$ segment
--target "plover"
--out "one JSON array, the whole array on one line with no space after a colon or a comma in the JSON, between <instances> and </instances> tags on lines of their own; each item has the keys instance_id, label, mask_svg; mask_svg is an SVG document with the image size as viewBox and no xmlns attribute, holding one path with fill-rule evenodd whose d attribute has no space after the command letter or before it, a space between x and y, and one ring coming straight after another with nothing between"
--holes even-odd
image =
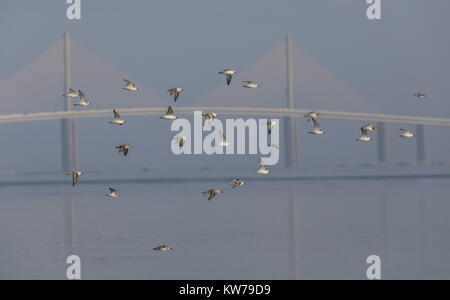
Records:
<instances>
[{"instance_id":1,"label":"plover","mask_svg":"<svg viewBox=\"0 0 450 300\"><path fill-rule=\"evenodd\" d=\"M224 75L225 75L227 80L227 85L230 85L232 80L233 75L236 74L236 71L231 69L226 69L223 71L218 73Z\"/></svg>"},{"instance_id":2,"label":"plover","mask_svg":"<svg viewBox=\"0 0 450 300\"><path fill-rule=\"evenodd\" d=\"M203 192L203 196L208 197L208 201L210 201L220 194L224 192L218 189L212 189L210 190L209 190L205 192Z\"/></svg>"},{"instance_id":3,"label":"plover","mask_svg":"<svg viewBox=\"0 0 450 300\"><path fill-rule=\"evenodd\" d=\"M183 90L182 88L173 88L169 90L168 91L172 97L173 95L175 103L178 99L180 95Z\"/></svg>"},{"instance_id":4,"label":"plover","mask_svg":"<svg viewBox=\"0 0 450 300\"><path fill-rule=\"evenodd\" d=\"M206 112L208 113L203 113L203 118L204 116L203 123L203 127L208 121L211 124L215 119L217 116L217 114L212 112Z\"/></svg>"},{"instance_id":5,"label":"plover","mask_svg":"<svg viewBox=\"0 0 450 300\"><path fill-rule=\"evenodd\" d=\"M129 80L125 79L124 80L126 84L126 86L122 89L129 91L135 91L139 90L139 87L133 82Z\"/></svg>"},{"instance_id":6,"label":"plover","mask_svg":"<svg viewBox=\"0 0 450 300\"><path fill-rule=\"evenodd\" d=\"M165 245L160 246L155 248L153 248L153 250L158 251L172 251L174 250L171 246Z\"/></svg>"},{"instance_id":7,"label":"plover","mask_svg":"<svg viewBox=\"0 0 450 300\"><path fill-rule=\"evenodd\" d=\"M312 111L314 112L310 112L304 115L306 116L303 116L307 118L307 121L311 121L313 119L318 119L321 115L321 113L320 112Z\"/></svg>"},{"instance_id":8,"label":"plover","mask_svg":"<svg viewBox=\"0 0 450 300\"><path fill-rule=\"evenodd\" d=\"M314 125L314 127L312 131L309 131L310 134L318 135L322 135L326 132L324 131L320 128L320 124L318 122L315 118L310 119L313 121Z\"/></svg>"},{"instance_id":9,"label":"plover","mask_svg":"<svg viewBox=\"0 0 450 300\"><path fill-rule=\"evenodd\" d=\"M267 125L268 134L271 135L272 131L274 126L277 125L277 122L269 120L268 122L267 120L266 127Z\"/></svg>"},{"instance_id":10,"label":"plover","mask_svg":"<svg viewBox=\"0 0 450 300\"><path fill-rule=\"evenodd\" d=\"M162 119L173 120L177 118L174 114L174 112L171 106L170 105L165 115L160 117Z\"/></svg>"},{"instance_id":11,"label":"plover","mask_svg":"<svg viewBox=\"0 0 450 300\"><path fill-rule=\"evenodd\" d=\"M262 175L266 175L270 173L269 169L262 163L262 160L260 160L260 164L259 169L255 172L258 174Z\"/></svg>"},{"instance_id":12,"label":"plover","mask_svg":"<svg viewBox=\"0 0 450 300\"><path fill-rule=\"evenodd\" d=\"M122 125L126 123L124 120L122 120L120 115L114 108L113 112L114 116L114 120L108 123L118 125Z\"/></svg>"},{"instance_id":13,"label":"plover","mask_svg":"<svg viewBox=\"0 0 450 300\"><path fill-rule=\"evenodd\" d=\"M405 129L404 128L400 129L401 131L400 137L401 137L405 139L407 139L415 137L415 134L409 129Z\"/></svg>"},{"instance_id":14,"label":"plover","mask_svg":"<svg viewBox=\"0 0 450 300\"><path fill-rule=\"evenodd\" d=\"M118 153L124 153L122 154L126 157L127 156L129 151L133 146L128 144L124 144L124 145L117 146L116 149L118 149Z\"/></svg>"},{"instance_id":15,"label":"plover","mask_svg":"<svg viewBox=\"0 0 450 300\"><path fill-rule=\"evenodd\" d=\"M107 194L106 195L107 197L114 198L118 198L120 196L118 192L118 191L113 188L109 188L109 191L111 191Z\"/></svg>"},{"instance_id":16,"label":"plover","mask_svg":"<svg viewBox=\"0 0 450 300\"><path fill-rule=\"evenodd\" d=\"M223 132L220 132L221 136L221 140L219 144L218 145L222 147L227 147L231 144L227 141L225 134L224 136Z\"/></svg>"},{"instance_id":17,"label":"plover","mask_svg":"<svg viewBox=\"0 0 450 300\"><path fill-rule=\"evenodd\" d=\"M427 95L423 93L416 93L415 95L414 93L414 97L421 99L427 98Z\"/></svg>"},{"instance_id":18,"label":"plover","mask_svg":"<svg viewBox=\"0 0 450 300\"><path fill-rule=\"evenodd\" d=\"M243 81L244 85L242 86L245 88L254 89L260 87L260 85L252 81Z\"/></svg>"},{"instance_id":19,"label":"plover","mask_svg":"<svg viewBox=\"0 0 450 300\"><path fill-rule=\"evenodd\" d=\"M72 171L74 172L66 173L66 175L72 176L72 185L75 186L79 179L79 178L82 174L82 172L78 171Z\"/></svg>"},{"instance_id":20,"label":"plover","mask_svg":"<svg viewBox=\"0 0 450 300\"><path fill-rule=\"evenodd\" d=\"M172 139L176 140L180 148L183 148L184 144L187 139L187 137L183 136L179 136L175 137Z\"/></svg>"},{"instance_id":21,"label":"plover","mask_svg":"<svg viewBox=\"0 0 450 300\"><path fill-rule=\"evenodd\" d=\"M363 127L361 129L361 136L357 139L356 139L357 141L368 142L372 140L372 139L368 134L368 130Z\"/></svg>"},{"instance_id":22,"label":"plover","mask_svg":"<svg viewBox=\"0 0 450 300\"><path fill-rule=\"evenodd\" d=\"M234 188L242 186L246 184L247 183L239 179L233 179L229 184Z\"/></svg>"},{"instance_id":23,"label":"plover","mask_svg":"<svg viewBox=\"0 0 450 300\"><path fill-rule=\"evenodd\" d=\"M63 95L64 97L73 98L79 97L79 93L75 90L71 88L69 88L68 92Z\"/></svg>"},{"instance_id":24,"label":"plover","mask_svg":"<svg viewBox=\"0 0 450 300\"><path fill-rule=\"evenodd\" d=\"M74 104L74 106L89 106L91 104L87 99L84 93L80 90L78 91L79 95L79 102Z\"/></svg>"},{"instance_id":25,"label":"plover","mask_svg":"<svg viewBox=\"0 0 450 300\"><path fill-rule=\"evenodd\" d=\"M378 127L374 125L370 124L366 125L362 128L368 132L372 132L378 130Z\"/></svg>"}]
</instances>

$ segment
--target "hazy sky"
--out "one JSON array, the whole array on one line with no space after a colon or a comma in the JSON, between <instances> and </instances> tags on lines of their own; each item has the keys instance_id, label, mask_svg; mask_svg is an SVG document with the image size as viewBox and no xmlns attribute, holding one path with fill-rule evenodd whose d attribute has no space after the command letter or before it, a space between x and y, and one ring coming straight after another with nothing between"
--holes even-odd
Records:
<instances>
[{"instance_id":1,"label":"hazy sky","mask_svg":"<svg viewBox=\"0 0 450 300\"><path fill-rule=\"evenodd\" d=\"M189 90L182 100L187 105L205 97L221 86L222 82L217 77L217 71L229 66L244 71L282 43L287 35L292 35L296 45L310 55L342 82L370 101L380 111L429 116L449 117L450 105L448 100L450 73L450 39L448 34L450 5L449 0L382 0L382 21L369 21L366 16L367 1L345 0L245 0L212 1L208 0L92 1L82 0L82 21L67 21L65 1L2 0L0 4L0 35L3 43L0 49L0 83L8 79L60 39L64 31L69 31L75 40L95 54L138 81L148 90L164 98L167 87L182 86ZM0 163L0 169L13 169L26 170L33 163L32 169L58 170L60 162L59 145L59 122L52 121L29 124L1 125L0 133L15 150L12 156L10 148L3 148L0 153L9 159ZM376 144L352 151L340 141L331 137L325 142L310 141L312 149L303 151L304 158L309 164L322 163L324 158L330 163L337 160L343 162L366 161L367 150L374 157ZM429 151L434 160L445 160L448 152L450 136L445 129L438 128L429 137ZM107 159L89 161L90 150L89 143L95 140L92 130L79 128L81 155L85 164L97 169L107 163ZM399 146L395 127L390 134L393 160L413 160L415 144ZM169 152L159 159L148 159L143 162L146 153L142 152L131 165L135 168L172 158ZM410 96L419 90L430 94L429 103L418 105ZM57 144L56 150L31 152L44 141ZM329 158L326 148L335 145L342 145L335 158ZM357 122L340 122L343 130L357 129L361 124ZM105 128L93 133L110 139L114 133ZM135 123L136 132L146 126L142 118ZM88 120L85 126L91 128L99 121ZM143 139L136 134L133 136L131 127L126 137ZM346 135L351 143L357 130ZM329 121L328 126L338 128L335 121ZM156 148L154 144L149 144L148 150ZM297 104L301 108L301 101L297 98Z\"/></svg>"}]
</instances>

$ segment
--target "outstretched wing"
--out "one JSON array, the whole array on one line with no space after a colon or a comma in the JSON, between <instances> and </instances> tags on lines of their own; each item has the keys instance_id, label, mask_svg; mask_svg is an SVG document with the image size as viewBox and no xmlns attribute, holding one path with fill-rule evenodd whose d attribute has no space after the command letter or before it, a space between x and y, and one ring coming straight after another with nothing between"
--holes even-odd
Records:
<instances>
[{"instance_id":1,"label":"outstretched wing","mask_svg":"<svg viewBox=\"0 0 450 300\"><path fill-rule=\"evenodd\" d=\"M120 119L120 114L115 110L113 110L115 120L116 119Z\"/></svg>"},{"instance_id":2,"label":"outstretched wing","mask_svg":"<svg viewBox=\"0 0 450 300\"><path fill-rule=\"evenodd\" d=\"M232 80L232 75L227 75L227 85L230 85Z\"/></svg>"},{"instance_id":3,"label":"outstretched wing","mask_svg":"<svg viewBox=\"0 0 450 300\"><path fill-rule=\"evenodd\" d=\"M127 85L132 85L130 84L134 85L135 84L131 81L126 79L122 79L126 82Z\"/></svg>"},{"instance_id":4,"label":"outstretched wing","mask_svg":"<svg viewBox=\"0 0 450 300\"><path fill-rule=\"evenodd\" d=\"M172 115L174 112L171 106L169 106L169 107L166 114L168 115Z\"/></svg>"},{"instance_id":5,"label":"outstretched wing","mask_svg":"<svg viewBox=\"0 0 450 300\"><path fill-rule=\"evenodd\" d=\"M78 174L74 172L72 175L72 178L73 186L75 186L79 179L80 175L78 175Z\"/></svg>"},{"instance_id":6,"label":"outstretched wing","mask_svg":"<svg viewBox=\"0 0 450 300\"><path fill-rule=\"evenodd\" d=\"M312 120L314 124L314 129L318 129L316 130L320 129L320 125L316 119L314 118L312 118Z\"/></svg>"},{"instance_id":7,"label":"outstretched wing","mask_svg":"<svg viewBox=\"0 0 450 300\"><path fill-rule=\"evenodd\" d=\"M174 98L175 103L178 99L180 95L180 92L175 92L174 97Z\"/></svg>"}]
</instances>

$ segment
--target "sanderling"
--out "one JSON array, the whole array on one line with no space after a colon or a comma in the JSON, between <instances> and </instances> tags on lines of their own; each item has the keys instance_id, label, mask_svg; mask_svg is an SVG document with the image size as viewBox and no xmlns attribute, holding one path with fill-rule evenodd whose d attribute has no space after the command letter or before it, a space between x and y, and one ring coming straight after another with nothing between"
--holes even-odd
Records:
<instances>
[{"instance_id":1,"label":"sanderling","mask_svg":"<svg viewBox=\"0 0 450 300\"><path fill-rule=\"evenodd\" d=\"M211 124L215 119L217 116L217 114L216 113L208 112L207 113L203 113L203 118L204 116L203 123L203 127L207 122Z\"/></svg>"},{"instance_id":2,"label":"sanderling","mask_svg":"<svg viewBox=\"0 0 450 300\"><path fill-rule=\"evenodd\" d=\"M271 135L272 131L274 126L277 125L277 122L269 120L268 122L267 120L266 127L267 125L268 134Z\"/></svg>"},{"instance_id":3,"label":"sanderling","mask_svg":"<svg viewBox=\"0 0 450 300\"><path fill-rule=\"evenodd\" d=\"M226 76L227 80L227 85L230 85L232 80L233 75L237 72L231 69L226 69L218 74L222 74Z\"/></svg>"},{"instance_id":4,"label":"sanderling","mask_svg":"<svg viewBox=\"0 0 450 300\"><path fill-rule=\"evenodd\" d=\"M180 95L183 90L182 88L173 88L169 90L168 91L172 97L173 95L175 103L178 99Z\"/></svg>"},{"instance_id":5,"label":"sanderling","mask_svg":"<svg viewBox=\"0 0 450 300\"><path fill-rule=\"evenodd\" d=\"M366 125L362 128L368 132L372 132L378 130L378 127L374 125L370 124Z\"/></svg>"},{"instance_id":6,"label":"sanderling","mask_svg":"<svg viewBox=\"0 0 450 300\"><path fill-rule=\"evenodd\" d=\"M84 93L80 90L78 91L79 95L79 102L74 104L74 106L89 106L91 104L87 99Z\"/></svg>"},{"instance_id":7,"label":"sanderling","mask_svg":"<svg viewBox=\"0 0 450 300\"><path fill-rule=\"evenodd\" d=\"M155 248L153 248L153 250L158 251L172 251L174 250L171 246L165 245L160 246Z\"/></svg>"},{"instance_id":8,"label":"sanderling","mask_svg":"<svg viewBox=\"0 0 450 300\"><path fill-rule=\"evenodd\" d=\"M243 181L237 178L238 179L233 179L229 184L234 188L242 186L246 184L247 183Z\"/></svg>"},{"instance_id":9,"label":"sanderling","mask_svg":"<svg viewBox=\"0 0 450 300\"><path fill-rule=\"evenodd\" d=\"M368 142L372 140L372 139L368 134L368 130L364 127L362 127L361 130L361 136L355 140L358 140L356 141Z\"/></svg>"},{"instance_id":10,"label":"sanderling","mask_svg":"<svg viewBox=\"0 0 450 300\"><path fill-rule=\"evenodd\" d=\"M129 151L133 146L128 144L124 144L124 145L117 146L116 149L118 149L119 154L122 153L123 153L124 156L127 156Z\"/></svg>"},{"instance_id":11,"label":"sanderling","mask_svg":"<svg viewBox=\"0 0 450 300\"><path fill-rule=\"evenodd\" d=\"M160 117L162 119L173 120L177 118L174 114L174 112L171 106L170 105L165 115Z\"/></svg>"},{"instance_id":12,"label":"sanderling","mask_svg":"<svg viewBox=\"0 0 450 300\"><path fill-rule=\"evenodd\" d=\"M73 186L75 186L79 179L79 178L82 174L82 172L78 171L72 171L74 172L66 173L66 175L72 176L72 182Z\"/></svg>"},{"instance_id":13,"label":"sanderling","mask_svg":"<svg viewBox=\"0 0 450 300\"><path fill-rule=\"evenodd\" d=\"M400 128L401 132L400 137L405 138L403 139L407 139L415 137L415 134L409 129Z\"/></svg>"},{"instance_id":14,"label":"sanderling","mask_svg":"<svg viewBox=\"0 0 450 300\"><path fill-rule=\"evenodd\" d=\"M63 95L64 97L73 98L79 97L79 93L75 90L71 88L69 88L68 92Z\"/></svg>"},{"instance_id":15,"label":"sanderling","mask_svg":"<svg viewBox=\"0 0 450 300\"><path fill-rule=\"evenodd\" d=\"M203 192L203 196L208 197L208 201L210 201L216 197L218 195L224 192L218 189L212 189L210 190L209 190L205 192Z\"/></svg>"},{"instance_id":16,"label":"sanderling","mask_svg":"<svg viewBox=\"0 0 450 300\"><path fill-rule=\"evenodd\" d=\"M120 196L118 192L118 191L113 188L109 188L109 191L111 191L107 194L106 195L107 197L114 198L118 198Z\"/></svg>"},{"instance_id":17,"label":"sanderling","mask_svg":"<svg viewBox=\"0 0 450 300\"><path fill-rule=\"evenodd\" d=\"M307 121L311 121L313 119L318 119L321 115L321 113L319 112L313 111L308 113L303 116L307 118Z\"/></svg>"},{"instance_id":18,"label":"sanderling","mask_svg":"<svg viewBox=\"0 0 450 300\"><path fill-rule=\"evenodd\" d=\"M133 82L129 80L125 79L124 80L126 84L126 86L122 89L129 91L135 91L139 90L139 87Z\"/></svg>"},{"instance_id":19,"label":"sanderling","mask_svg":"<svg viewBox=\"0 0 450 300\"><path fill-rule=\"evenodd\" d=\"M119 113L114 109L113 112L114 116L114 120L108 123L118 125L122 125L126 123L124 120L121 120L121 117Z\"/></svg>"},{"instance_id":20,"label":"sanderling","mask_svg":"<svg viewBox=\"0 0 450 300\"><path fill-rule=\"evenodd\" d=\"M246 88L254 89L260 87L260 85L252 81L243 81L244 84L243 87Z\"/></svg>"}]
</instances>

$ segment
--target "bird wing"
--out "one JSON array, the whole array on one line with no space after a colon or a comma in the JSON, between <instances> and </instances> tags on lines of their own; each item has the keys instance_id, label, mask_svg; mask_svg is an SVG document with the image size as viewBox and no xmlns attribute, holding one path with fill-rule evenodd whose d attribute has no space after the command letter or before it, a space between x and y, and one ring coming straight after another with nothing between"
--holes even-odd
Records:
<instances>
[{"instance_id":1,"label":"bird wing","mask_svg":"<svg viewBox=\"0 0 450 300\"><path fill-rule=\"evenodd\" d=\"M180 95L180 92L175 92L174 95L174 101L176 102L178 99Z\"/></svg>"},{"instance_id":2,"label":"bird wing","mask_svg":"<svg viewBox=\"0 0 450 300\"><path fill-rule=\"evenodd\" d=\"M127 156L129 149L125 148L123 150L124 156Z\"/></svg>"},{"instance_id":3,"label":"bird wing","mask_svg":"<svg viewBox=\"0 0 450 300\"><path fill-rule=\"evenodd\" d=\"M79 174L78 176L78 174L74 172L72 176L73 176L72 178L73 182L73 186L75 186L78 181L78 180L80 176Z\"/></svg>"},{"instance_id":4,"label":"bird wing","mask_svg":"<svg viewBox=\"0 0 450 300\"><path fill-rule=\"evenodd\" d=\"M122 79L127 83L127 85L133 84L133 85L135 84L131 81L126 79Z\"/></svg>"},{"instance_id":5,"label":"bird wing","mask_svg":"<svg viewBox=\"0 0 450 300\"><path fill-rule=\"evenodd\" d=\"M320 125L316 119L312 118L312 120L314 124L314 129L320 129Z\"/></svg>"},{"instance_id":6,"label":"bird wing","mask_svg":"<svg viewBox=\"0 0 450 300\"><path fill-rule=\"evenodd\" d=\"M227 75L227 85L230 85L232 80L233 75L232 77L232 75Z\"/></svg>"},{"instance_id":7,"label":"bird wing","mask_svg":"<svg viewBox=\"0 0 450 300\"><path fill-rule=\"evenodd\" d=\"M169 106L167 113L169 115L173 114L174 112L171 106Z\"/></svg>"},{"instance_id":8,"label":"bird wing","mask_svg":"<svg viewBox=\"0 0 450 300\"><path fill-rule=\"evenodd\" d=\"M113 110L115 120L116 119L120 119L120 114L115 110Z\"/></svg>"},{"instance_id":9,"label":"bird wing","mask_svg":"<svg viewBox=\"0 0 450 300\"><path fill-rule=\"evenodd\" d=\"M110 192L113 193L118 193L116 192L118 191L113 188L109 188Z\"/></svg>"}]
</instances>

